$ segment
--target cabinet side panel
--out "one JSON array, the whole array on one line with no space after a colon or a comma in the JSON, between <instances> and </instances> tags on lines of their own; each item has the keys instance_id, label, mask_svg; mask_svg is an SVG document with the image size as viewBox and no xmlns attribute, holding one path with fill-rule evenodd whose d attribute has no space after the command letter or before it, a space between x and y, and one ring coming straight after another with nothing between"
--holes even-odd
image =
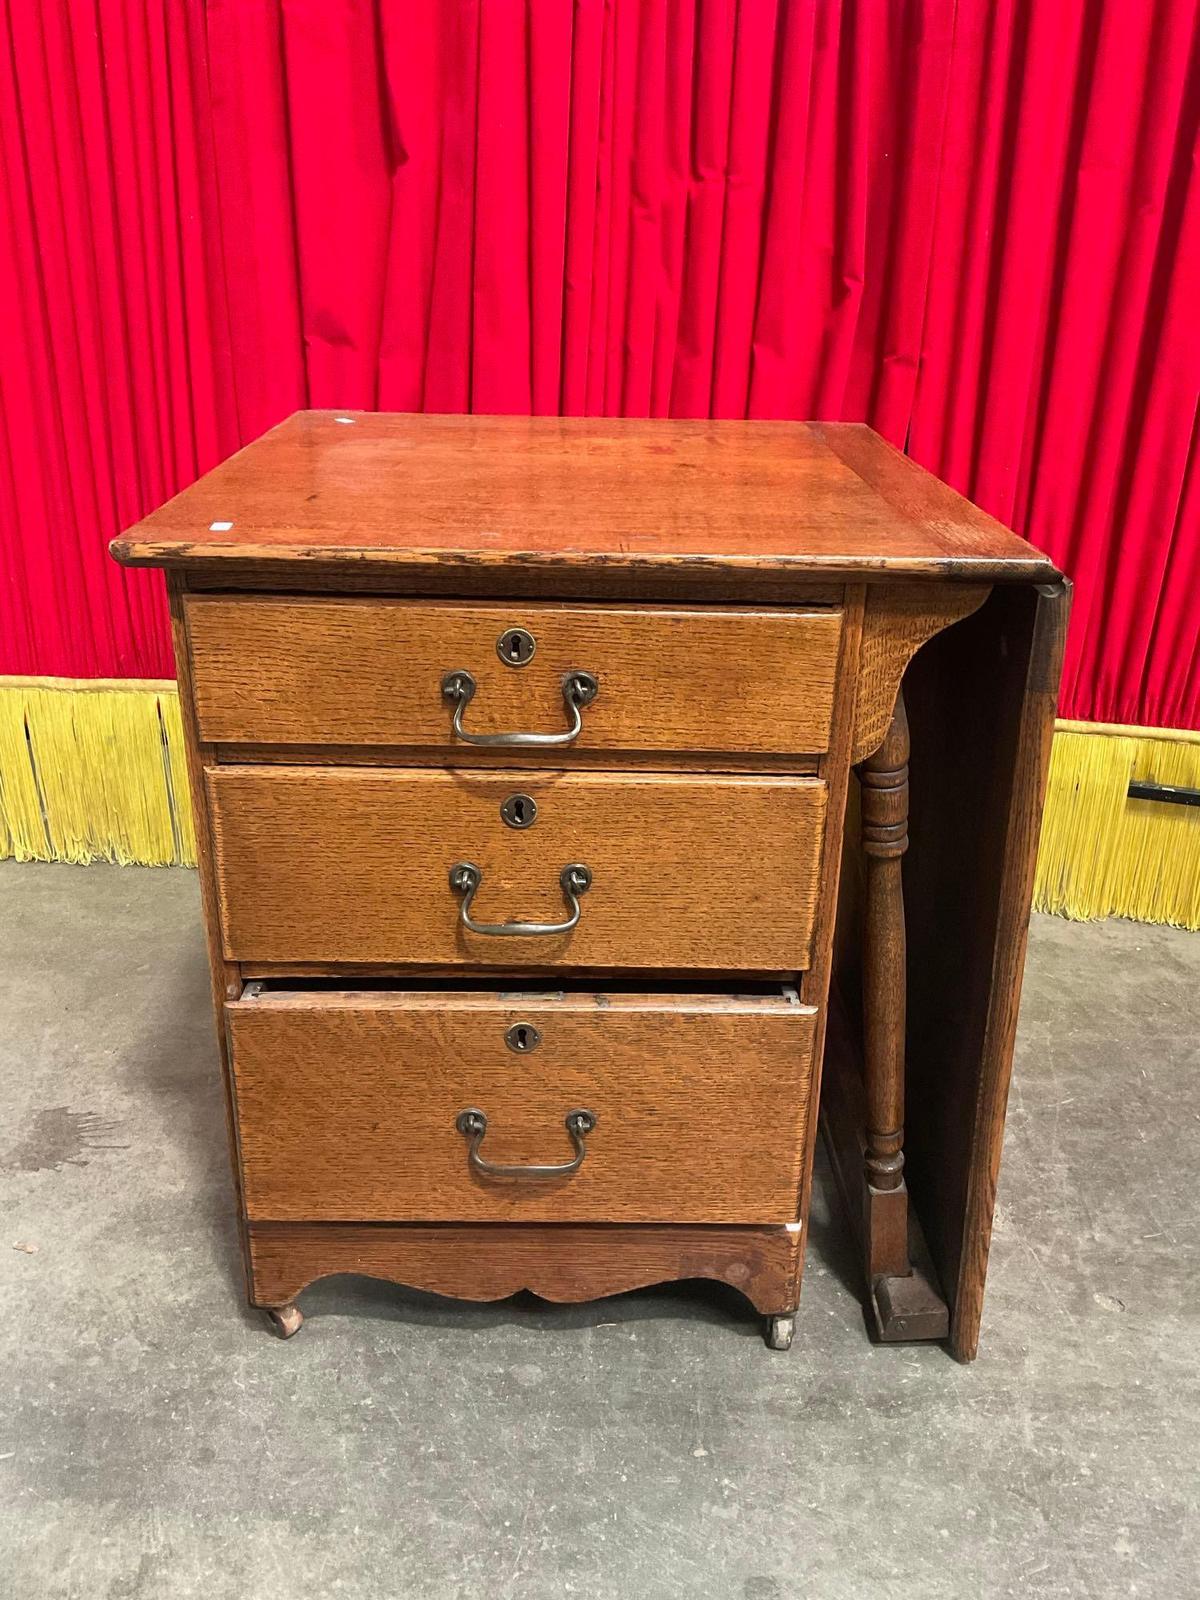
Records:
<instances>
[{"instance_id":1,"label":"cabinet side panel","mask_svg":"<svg viewBox=\"0 0 1200 1600\"><path fill-rule=\"evenodd\" d=\"M802 977L801 990L805 1002L818 1008L812 1092L815 1104L819 1103L826 1046L826 1031L839 902L839 879L843 854L843 834L849 785L866 595L863 586L851 586L844 593L844 619L838 670L838 687L829 750L820 769L827 783L828 797L820 876L821 891L813 935L809 970ZM814 1155L818 1116L809 1117L799 1209L804 1224L801 1265L808 1246Z\"/></svg>"},{"instance_id":2,"label":"cabinet side panel","mask_svg":"<svg viewBox=\"0 0 1200 1600\"><path fill-rule=\"evenodd\" d=\"M210 752L200 743L194 706L191 655L185 616L186 578L170 573L167 578L172 635L176 661L181 719L184 732L190 800L195 828L196 850L218 1049L223 1083L226 1126L237 1207L239 1239L248 1286L251 1282L250 1252L245 1228L240 1159L228 1043L224 1020L225 1001L239 997L241 986L240 968L224 959L210 824L202 774Z\"/></svg>"},{"instance_id":3,"label":"cabinet side panel","mask_svg":"<svg viewBox=\"0 0 1200 1600\"><path fill-rule=\"evenodd\" d=\"M904 868L908 929L906 1172L911 1194L952 1309L951 1348L961 1360L976 1354L1022 977L1038 839L1069 602L1067 584L1039 587L998 587L980 611L934 639L914 660L904 683L911 730L909 849Z\"/></svg>"}]
</instances>

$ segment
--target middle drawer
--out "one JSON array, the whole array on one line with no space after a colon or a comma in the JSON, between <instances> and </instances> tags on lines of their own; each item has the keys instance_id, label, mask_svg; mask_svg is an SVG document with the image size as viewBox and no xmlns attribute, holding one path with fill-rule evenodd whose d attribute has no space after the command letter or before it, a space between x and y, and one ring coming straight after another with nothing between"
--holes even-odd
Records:
<instances>
[{"instance_id":1,"label":"middle drawer","mask_svg":"<svg viewBox=\"0 0 1200 1600\"><path fill-rule=\"evenodd\" d=\"M427 771L221 766L206 771L225 955L231 961L269 964L490 965L556 967L794 971L808 966L826 810L826 786L819 780L770 776L698 776L529 771ZM513 935L487 930L513 923L544 925L556 931Z\"/></svg>"}]
</instances>

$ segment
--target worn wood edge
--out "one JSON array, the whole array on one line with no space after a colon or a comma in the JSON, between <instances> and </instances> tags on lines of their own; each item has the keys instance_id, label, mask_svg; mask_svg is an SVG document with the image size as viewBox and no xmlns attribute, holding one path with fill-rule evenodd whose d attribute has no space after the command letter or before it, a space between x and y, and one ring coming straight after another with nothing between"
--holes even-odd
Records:
<instances>
[{"instance_id":1,"label":"worn wood edge","mask_svg":"<svg viewBox=\"0 0 1200 1600\"><path fill-rule=\"evenodd\" d=\"M1004 855L1002 903L999 908L964 1210L963 1235L950 1331L950 1347L960 1361L972 1361L978 1350L984 1295L1036 870L1036 862L1072 590L1069 579L1036 586L1037 602L1017 745L1018 755L1009 797L1009 820Z\"/></svg>"},{"instance_id":2,"label":"worn wood edge","mask_svg":"<svg viewBox=\"0 0 1200 1600\"><path fill-rule=\"evenodd\" d=\"M251 1303L264 1309L290 1304L305 1288L321 1278L345 1274L367 1276L466 1301L495 1301L526 1290L554 1303L581 1303L660 1283L690 1279L718 1280L737 1290L764 1316L793 1312L798 1304L803 1230L798 1226L623 1224L511 1224L255 1223L248 1228L253 1273Z\"/></svg>"},{"instance_id":3,"label":"worn wood edge","mask_svg":"<svg viewBox=\"0 0 1200 1600\"><path fill-rule=\"evenodd\" d=\"M1053 583L1063 576L1048 557L999 520L976 505L867 424L814 422L807 424L811 432L882 501L908 521L922 523L957 522L962 528L992 537L999 534L1030 552L1027 558L1014 557L1003 563L1005 574L1019 581ZM1004 581L998 573L995 581Z\"/></svg>"},{"instance_id":4,"label":"worn wood edge","mask_svg":"<svg viewBox=\"0 0 1200 1600\"><path fill-rule=\"evenodd\" d=\"M597 993L584 990L542 994L534 990L422 991L407 987L395 989L303 989L253 992L244 990L241 998L225 1003L227 1013L338 1011L342 1010L505 1014L515 1009L532 1008L555 1015L576 1014L584 1016L651 1012L673 1017L723 1015L783 1018L812 1021L818 1015L817 1008L780 995L701 994L668 992L622 993L619 980L611 981Z\"/></svg>"},{"instance_id":5,"label":"worn wood edge","mask_svg":"<svg viewBox=\"0 0 1200 1600\"><path fill-rule=\"evenodd\" d=\"M412 546L387 550L374 547L314 543L288 548L273 544L203 542L195 539L191 528L174 537L164 530L152 541L119 536L109 543L109 554L122 566L171 570L209 567L225 573L225 582L235 582L242 567L288 569L295 580L297 566L369 568L396 574L397 579L431 570L465 574L501 571L511 574L558 573L568 569L584 574L601 570L633 577L649 572L688 574L755 574L801 580L807 575L853 583L887 582L899 577L962 579L985 583L1045 581L1057 572L1045 557L948 557L796 553L791 556L760 557L691 552L531 551L453 550Z\"/></svg>"},{"instance_id":6,"label":"worn wood edge","mask_svg":"<svg viewBox=\"0 0 1200 1600\"><path fill-rule=\"evenodd\" d=\"M792 789L801 794L818 797L814 804L826 805L827 784L821 775L777 771L736 773L692 771L631 771L624 768L575 770L563 765L560 757L559 765L548 769L528 767L523 760L501 768L454 769L460 780L476 772L479 779L498 786L502 795L504 782L513 785L555 778L602 792L612 788L632 786L646 790L672 788L761 789ZM446 771L441 768L407 768L356 766L351 771L335 766L313 770L302 762L283 762L269 765L243 760L238 762L212 763L205 767L205 777L216 776L219 782L270 774L275 782L290 778L334 780L344 777L347 782L392 785L400 778L418 786L432 785L435 791L445 792Z\"/></svg>"}]
</instances>

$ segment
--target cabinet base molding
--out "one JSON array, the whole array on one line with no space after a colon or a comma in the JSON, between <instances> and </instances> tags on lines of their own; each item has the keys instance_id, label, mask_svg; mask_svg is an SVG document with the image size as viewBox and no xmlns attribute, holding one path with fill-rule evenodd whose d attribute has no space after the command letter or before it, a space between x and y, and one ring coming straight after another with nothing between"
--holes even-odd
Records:
<instances>
[{"instance_id":1,"label":"cabinet base molding","mask_svg":"<svg viewBox=\"0 0 1200 1600\"><path fill-rule=\"evenodd\" d=\"M555 1303L584 1302L663 1282L696 1278L720 1281L736 1289L764 1316L791 1315L798 1303L803 1233L787 1227L652 1225L491 1224L439 1225L257 1223L248 1227L253 1304L267 1310L288 1308L305 1287L321 1278L339 1274L364 1275L455 1298L476 1301L496 1301L524 1290Z\"/></svg>"}]
</instances>

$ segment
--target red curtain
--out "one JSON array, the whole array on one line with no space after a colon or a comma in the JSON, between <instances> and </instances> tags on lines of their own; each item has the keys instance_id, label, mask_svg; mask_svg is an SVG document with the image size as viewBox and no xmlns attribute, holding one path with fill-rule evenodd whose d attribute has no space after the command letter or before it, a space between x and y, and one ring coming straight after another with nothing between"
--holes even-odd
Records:
<instances>
[{"instance_id":1,"label":"red curtain","mask_svg":"<svg viewBox=\"0 0 1200 1600\"><path fill-rule=\"evenodd\" d=\"M1200 376L1200 23L1190 0L398 0L0 0L0 561L0 672L163 676L172 670L160 590L153 575L119 573L104 553L110 535L298 405L410 409L862 418L1053 555L1078 583L1064 693L1064 714L1145 724L1200 726L1200 491L1195 430Z\"/></svg>"}]
</instances>

